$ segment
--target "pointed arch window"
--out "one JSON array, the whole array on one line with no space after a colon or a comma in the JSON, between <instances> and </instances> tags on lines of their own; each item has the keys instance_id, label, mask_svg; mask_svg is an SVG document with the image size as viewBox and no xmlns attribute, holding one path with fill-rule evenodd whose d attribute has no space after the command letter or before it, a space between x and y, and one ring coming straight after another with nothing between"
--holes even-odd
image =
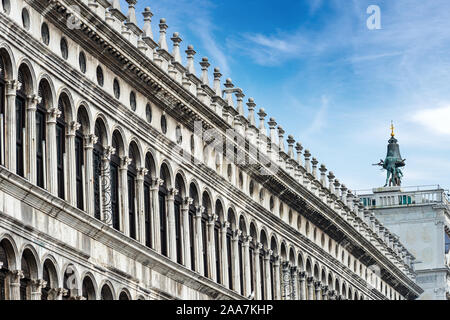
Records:
<instances>
[{"instance_id":1,"label":"pointed arch window","mask_svg":"<svg viewBox=\"0 0 450 320\"><path fill-rule=\"evenodd\" d=\"M111 202L112 218L113 228L120 231L120 210L119 205L120 207L119 198L119 169L120 165L119 150L119 143L116 135L113 135L112 146L116 151L116 153L111 155L110 167L111 183Z\"/></svg>"},{"instance_id":2,"label":"pointed arch window","mask_svg":"<svg viewBox=\"0 0 450 320\"><path fill-rule=\"evenodd\" d=\"M58 102L58 108L61 114L57 119L56 130L56 138L57 160L57 173L58 197L64 200L65 196L64 165L65 143L66 124L65 119L65 103L61 97Z\"/></svg>"},{"instance_id":3,"label":"pointed arch window","mask_svg":"<svg viewBox=\"0 0 450 320\"><path fill-rule=\"evenodd\" d=\"M136 240L137 239L136 234L136 206L135 202L136 196L136 183L137 169L136 165L137 153L132 145L129 152L129 157L131 161L128 167L127 173L128 199L129 230L130 237Z\"/></svg>"},{"instance_id":4,"label":"pointed arch window","mask_svg":"<svg viewBox=\"0 0 450 320\"><path fill-rule=\"evenodd\" d=\"M42 101L37 105L36 116L36 171L37 185L42 188L45 188L45 161L46 139L46 107L48 102L46 97L44 85L40 83L38 91L38 94Z\"/></svg>"},{"instance_id":5,"label":"pointed arch window","mask_svg":"<svg viewBox=\"0 0 450 320\"><path fill-rule=\"evenodd\" d=\"M18 76L18 81L20 85L20 90L17 91L16 98L16 173L24 178L24 169L25 135L25 120L26 98L26 87L24 81L24 75L20 67L19 69Z\"/></svg>"}]
</instances>

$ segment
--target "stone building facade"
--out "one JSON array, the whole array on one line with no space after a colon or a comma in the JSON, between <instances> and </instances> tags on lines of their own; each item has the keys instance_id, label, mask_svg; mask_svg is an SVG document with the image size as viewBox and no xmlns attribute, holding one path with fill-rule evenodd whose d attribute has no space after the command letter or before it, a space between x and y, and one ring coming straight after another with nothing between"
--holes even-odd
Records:
<instances>
[{"instance_id":1,"label":"stone building facade","mask_svg":"<svg viewBox=\"0 0 450 320\"><path fill-rule=\"evenodd\" d=\"M416 257L415 268L417 275L416 281L424 291L419 300L450 300L450 204L448 191L439 186L425 186L405 188L395 187L374 189L373 193L361 194L361 198L365 207L373 211L375 215L408 249Z\"/></svg>"},{"instance_id":2,"label":"stone building facade","mask_svg":"<svg viewBox=\"0 0 450 320\"><path fill-rule=\"evenodd\" d=\"M266 112L260 108L257 125L253 98L248 99L248 114L244 112L244 93L228 79L222 85L219 68L214 69L212 87L209 80L209 60L204 58L200 61L201 74L197 76L194 47L187 46L185 65L181 56L181 36L173 32L171 50L168 45L166 20L160 19L158 40L154 39L151 10L145 8L143 29L137 26L134 0L129 0L127 16L121 12L118 0L2 0L0 11L0 100L1 104L0 229L0 299L197 299L275 299L306 300L335 299L415 299L423 291L414 283L413 257L333 175L290 136L285 150L284 131L272 118L266 123Z\"/></svg>"}]
</instances>

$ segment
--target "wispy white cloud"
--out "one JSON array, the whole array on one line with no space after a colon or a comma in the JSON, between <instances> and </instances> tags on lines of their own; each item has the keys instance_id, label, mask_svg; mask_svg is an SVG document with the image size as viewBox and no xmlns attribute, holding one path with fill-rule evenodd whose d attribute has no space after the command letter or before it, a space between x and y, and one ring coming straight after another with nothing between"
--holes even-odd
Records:
<instances>
[{"instance_id":1,"label":"wispy white cloud","mask_svg":"<svg viewBox=\"0 0 450 320\"><path fill-rule=\"evenodd\" d=\"M429 109L419 110L413 114L412 119L413 121L418 123L426 128L431 131L438 134L450 135L450 106L445 106L447 107L442 107L433 109Z\"/></svg>"}]
</instances>

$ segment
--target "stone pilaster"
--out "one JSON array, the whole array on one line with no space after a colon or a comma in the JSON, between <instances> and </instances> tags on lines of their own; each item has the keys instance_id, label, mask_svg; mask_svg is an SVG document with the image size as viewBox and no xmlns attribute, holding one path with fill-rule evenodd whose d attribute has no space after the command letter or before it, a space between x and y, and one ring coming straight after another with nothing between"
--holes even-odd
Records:
<instances>
[{"instance_id":1,"label":"stone pilaster","mask_svg":"<svg viewBox=\"0 0 450 320\"><path fill-rule=\"evenodd\" d=\"M321 287L322 289L321 283L320 281L316 281L314 282L315 294L315 300L321 300L322 298Z\"/></svg>"},{"instance_id":2,"label":"stone pilaster","mask_svg":"<svg viewBox=\"0 0 450 320\"><path fill-rule=\"evenodd\" d=\"M112 155L116 152L115 148L109 146L105 148L102 159L101 180L102 207L101 218L104 223L110 226L114 225L113 224L112 214L111 197L111 179L110 160Z\"/></svg>"},{"instance_id":3,"label":"stone pilaster","mask_svg":"<svg viewBox=\"0 0 450 320\"><path fill-rule=\"evenodd\" d=\"M307 283L307 291L308 295L307 300L314 300L314 278L312 277L307 277L306 281Z\"/></svg>"},{"instance_id":4,"label":"stone pilaster","mask_svg":"<svg viewBox=\"0 0 450 320\"><path fill-rule=\"evenodd\" d=\"M57 170L57 156L56 133L56 128L57 118L61 115L61 111L56 108L52 108L47 111L47 137L46 141L47 157L46 161L47 175L47 190L51 193L56 196L58 195Z\"/></svg>"},{"instance_id":5,"label":"stone pilaster","mask_svg":"<svg viewBox=\"0 0 450 320\"><path fill-rule=\"evenodd\" d=\"M76 174L75 139L76 131L82 126L78 122L74 121L68 125L66 138L67 142L67 146L66 150L67 154L67 161L66 165L68 174L68 178L66 182L67 188L67 200L72 206L76 207L77 202L76 189Z\"/></svg>"},{"instance_id":6,"label":"stone pilaster","mask_svg":"<svg viewBox=\"0 0 450 320\"><path fill-rule=\"evenodd\" d=\"M158 252L161 252L161 244L160 227L159 204L159 188L163 183L163 179L156 179L152 181L150 193L151 191L151 210L153 226L152 227L152 239L153 249Z\"/></svg>"},{"instance_id":7,"label":"stone pilaster","mask_svg":"<svg viewBox=\"0 0 450 320\"><path fill-rule=\"evenodd\" d=\"M240 291L240 277L239 258L239 249L238 244L239 236L241 235L241 231L236 229L233 233L232 244L232 254L233 272L234 290L239 293Z\"/></svg>"},{"instance_id":8,"label":"stone pilaster","mask_svg":"<svg viewBox=\"0 0 450 320\"><path fill-rule=\"evenodd\" d=\"M191 245L190 240L189 217L189 206L193 203L193 199L188 197L184 199L181 209L181 213L182 217L181 216L182 226L182 248L184 248L183 260L185 268L191 269L194 262L195 261L191 261L191 254L190 249Z\"/></svg>"},{"instance_id":9,"label":"stone pilaster","mask_svg":"<svg viewBox=\"0 0 450 320\"><path fill-rule=\"evenodd\" d=\"M28 161L26 166L27 170L27 176L29 181L33 184L37 184L36 161L36 116L37 104L42 100L35 95L31 95L27 97L26 122L26 128L27 150L27 161Z\"/></svg>"},{"instance_id":10,"label":"stone pilaster","mask_svg":"<svg viewBox=\"0 0 450 320\"><path fill-rule=\"evenodd\" d=\"M262 248L262 244L258 243L257 242L254 252L254 258L255 278L255 300L262 300L261 283L261 273L260 275L261 270L260 266L259 253Z\"/></svg>"},{"instance_id":11,"label":"stone pilaster","mask_svg":"<svg viewBox=\"0 0 450 320\"><path fill-rule=\"evenodd\" d=\"M276 259L275 260L273 265L274 269L273 273L274 275L274 281L273 285L275 286L274 294L275 294L274 300L281 300L281 287L280 268L280 259L278 256L274 258Z\"/></svg>"},{"instance_id":12,"label":"stone pilaster","mask_svg":"<svg viewBox=\"0 0 450 320\"><path fill-rule=\"evenodd\" d=\"M207 230L208 238L209 238L207 242L208 246L209 253L208 254L208 264L210 269L208 273L211 277L212 280L218 281L217 277L216 262L216 256L214 231L215 221L217 220L218 216L214 214L212 214L208 216Z\"/></svg>"},{"instance_id":13,"label":"stone pilaster","mask_svg":"<svg viewBox=\"0 0 450 320\"><path fill-rule=\"evenodd\" d=\"M290 300L291 298L291 273L290 266L289 262L285 261L286 262L282 262L282 285L281 283L282 289L282 300Z\"/></svg>"},{"instance_id":14,"label":"stone pilaster","mask_svg":"<svg viewBox=\"0 0 450 320\"><path fill-rule=\"evenodd\" d=\"M265 269L264 267L265 275L265 292L266 290L265 296L266 300L272 300L272 284L270 274L270 267L271 269L270 262L270 257L273 253L273 251L271 250L266 250L264 256Z\"/></svg>"},{"instance_id":15,"label":"stone pilaster","mask_svg":"<svg viewBox=\"0 0 450 320\"><path fill-rule=\"evenodd\" d=\"M5 92L6 98L6 103L4 112L5 116L5 123L4 134L5 132L4 161L5 167L9 169L12 172L16 173L16 106L15 102L16 98L16 93L20 86L19 82L15 80L11 80L6 83L6 88Z\"/></svg>"},{"instance_id":16,"label":"stone pilaster","mask_svg":"<svg viewBox=\"0 0 450 320\"><path fill-rule=\"evenodd\" d=\"M297 279L297 272L298 274L297 268L296 266L292 266L290 272L292 273L290 274L291 280L291 285L290 283L291 289L291 300L298 300L297 289L298 282Z\"/></svg>"},{"instance_id":17,"label":"stone pilaster","mask_svg":"<svg viewBox=\"0 0 450 320\"><path fill-rule=\"evenodd\" d=\"M328 300L328 286L324 285L326 286L322 286L321 290L322 296L322 300Z\"/></svg>"},{"instance_id":18,"label":"stone pilaster","mask_svg":"<svg viewBox=\"0 0 450 320\"><path fill-rule=\"evenodd\" d=\"M251 274L250 265L250 253L249 248L250 242L253 238L248 236L244 238L243 245L243 255L244 277L244 296L248 298L251 294L251 282L250 284L251 279L250 272Z\"/></svg>"},{"instance_id":19,"label":"stone pilaster","mask_svg":"<svg viewBox=\"0 0 450 320\"><path fill-rule=\"evenodd\" d=\"M136 225L135 227L137 231L136 234L138 235L137 239L140 243L144 245L146 244L145 233L145 220L144 189L144 178L147 174L149 170L144 167L138 169L136 180L136 201L137 205L136 212L137 214Z\"/></svg>"},{"instance_id":20,"label":"stone pilaster","mask_svg":"<svg viewBox=\"0 0 450 320\"><path fill-rule=\"evenodd\" d=\"M196 232L195 236L196 246L197 270L201 275L205 274L203 259L203 252L202 231L201 222L202 214L205 209L203 206L199 206L196 208L195 223L195 228Z\"/></svg>"},{"instance_id":21,"label":"stone pilaster","mask_svg":"<svg viewBox=\"0 0 450 320\"><path fill-rule=\"evenodd\" d=\"M307 300L306 283L306 272L302 271L301 271L298 276L299 282L299 288L300 286L299 293L299 299L302 300Z\"/></svg>"},{"instance_id":22,"label":"stone pilaster","mask_svg":"<svg viewBox=\"0 0 450 320\"><path fill-rule=\"evenodd\" d=\"M10 300L20 300L20 281L24 276L24 275L22 270L13 270L15 271L11 271L8 275L8 282L10 290Z\"/></svg>"},{"instance_id":23,"label":"stone pilaster","mask_svg":"<svg viewBox=\"0 0 450 320\"><path fill-rule=\"evenodd\" d=\"M94 182L93 171L93 151L94 145L97 141L98 138L93 134L84 136L84 145L85 167L85 195L86 211L89 215L94 216L94 211L95 205L94 207L93 186Z\"/></svg>"},{"instance_id":24,"label":"stone pilaster","mask_svg":"<svg viewBox=\"0 0 450 320\"><path fill-rule=\"evenodd\" d=\"M169 244L168 248L169 258L173 261L177 262L177 257L176 234L175 215L174 202L174 198L178 193L178 189L172 188L169 192L167 199L167 211L168 209L167 216L168 232L169 238L168 242Z\"/></svg>"},{"instance_id":25,"label":"stone pilaster","mask_svg":"<svg viewBox=\"0 0 450 320\"><path fill-rule=\"evenodd\" d=\"M42 288L46 286L47 282L41 279L36 279L38 280L32 280L30 284L31 291L30 298L31 296L31 300L41 300L42 294Z\"/></svg>"},{"instance_id":26,"label":"stone pilaster","mask_svg":"<svg viewBox=\"0 0 450 320\"><path fill-rule=\"evenodd\" d=\"M227 222L226 222L222 224L221 229L221 242L222 246L221 255L222 253L221 260L222 267L221 274L222 278L221 280L222 284L226 287L230 287L228 275L228 257L227 236L227 230L230 226L231 225Z\"/></svg>"},{"instance_id":27,"label":"stone pilaster","mask_svg":"<svg viewBox=\"0 0 450 320\"><path fill-rule=\"evenodd\" d=\"M128 167L132 160L127 156L121 157L121 162L119 170L119 196L122 200L121 215L121 220L122 224L121 226L121 230L126 236L130 236L129 221L129 214L128 209L129 211L128 196L128 179L127 175Z\"/></svg>"}]
</instances>

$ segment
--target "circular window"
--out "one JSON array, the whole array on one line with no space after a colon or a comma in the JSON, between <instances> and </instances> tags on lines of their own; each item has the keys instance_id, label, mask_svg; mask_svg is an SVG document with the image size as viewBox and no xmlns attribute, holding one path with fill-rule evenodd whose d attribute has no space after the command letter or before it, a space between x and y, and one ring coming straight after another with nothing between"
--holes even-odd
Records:
<instances>
[{"instance_id":1,"label":"circular window","mask_svg":"<svg viewBox=\"0 0 450 320\"><path fill-rule=\"evenodd\" d=\"M120 97L120 87L119 83L117 79L114 79L113 86L114 95L116 99L119 99Z\"/></svg>"},{"instance_id":2,"label":"circular window","mask_svg":"<svg viewBox=\"0 0 450 320\"><path fill-rule=\"evenodd\" d=\"M67 42L65 38L62 38L60 42L60 46L61 54L63 58L63 59L67 60L68 56L68 46Z\"/></svg>"},{"instance_id":3,"label":"circular window","mask_svg":"<svg viewBox=\"0 0 450 320\"><path fill-rule=\"evenodd\" d=\"M29 30L30 28L30 18L29 13L27 9L23 8L22 13L22 24L24 28L24 29Z\"/></svg>"},{"instance_id":4,"label":"circular window","mask_svg":"<svg viewBox=\"0 0 450 320\"><path fill-rule=\"evenodd\" d=\"M83 73L87 72L86 71L86 57L84 53L85 52L80 52L79 57L79 63L80 71Z\"/></svg>"},{"instance_id":5,"label":"circular window","mask_svg":"<svg viewBox=\"0 0 450 320\"><path fill-rule=\"evenodd\" d=\"M195 140L194 135L191 135L190 140L190 146L191 154L193 155L195 152Z\"/></svg>"},{"instance_id":6,"label":"circular window","mask_svg":"<svg viewBox=\"0 0 450 320\"><path fill-rule=\"evenodd\" d=\"M253 179L251 182L250 180L249 188L249 192L250 196L253 196L254 190L254 184Z\"/></svg>"},{"instance_id":7,"label":"circular window","mask_svg":"<svg viewBox=\"0 0 450 320\"><path fill-rule=\"evenodd\" d=\"M2 4L3 10L4 13L9 14L10 12L10 1L8 0L2 0Z\"/></svg>"},{"instance_id":8,"label":"circular window","mask_svg":"<svg viewBox=\"0 0 450 320\"><path fill-rule=\"evenodd\" d=\"M146 119L148 123L151 123L152 121L152 112L150 104L147 104L146 107Z\"/></svg>"},{"instance_id":9,"label":"circular window","mask_svg":"<svg viewBox=\"0 0 450 320\"><path fill-rule=\"evenodd\" d=\"M45 45L48 45L50 40L50 37L48 25L45 23L43 23L41 27L41 34L42 40Z\"/></svg>"},{"instance_id":10,"label":"circular window","mask_svg":"<svg viewBox=\"0 0 450 320\"><path fill-rule=\"evenodd\" d=\"M183 139L181 128L182 127L178 126L176 128L176 140L177 144L181 144Z\"/></svg>"},{"instance_id":11,"label":"circular window","mask_svg":"<svg viewBox=\"0 0 450 320\"><path fill-rule=\"evenodd\" d=\"M136 111L136 96L134 92L132 91L130 94L130 106L132 110L132 111Z\"/></svg>"},{"instance_id":12,"label":"circular window","mask_svg":"<svg viewBox=\"0 0 450 320\"><path fill-rule=\"evenodd\" d=\"M165 116L163 114L161 117L161 130L165 135L167 132L167 121Z\"/></svg>"},{"instance_id":13,"label":"circular window","mask_svg":"<svg viewBox=\"0 0 450 320\"><path fill-rule=\"evenodd\" d=\"M97 81L98 85L102 87L104 84L104 78L102 68L99 66L98 65L96 72Z\"/></svg>"}]
</instances>

